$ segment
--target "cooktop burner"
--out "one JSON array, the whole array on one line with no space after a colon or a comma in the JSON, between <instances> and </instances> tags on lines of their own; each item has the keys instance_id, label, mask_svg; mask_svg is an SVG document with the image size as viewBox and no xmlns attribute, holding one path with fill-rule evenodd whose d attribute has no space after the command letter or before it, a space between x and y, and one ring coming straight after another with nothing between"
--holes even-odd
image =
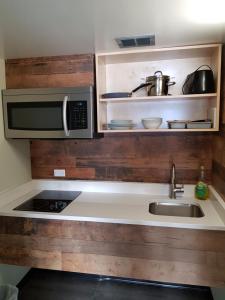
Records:
<instances>
[{"instance_id":1,"label":"cooktop burner","mask_svg":"<svg viewBox=\"0 0 225 300\"><path fill-rule=\"evenodd\" d=\"M72 191L50 190L45 190L30 199L15 208L14 209L14 210L25 211L29 211L48 212L58 213L60 212L81 194L81 191Z\"/></svg>"}]
</instances>

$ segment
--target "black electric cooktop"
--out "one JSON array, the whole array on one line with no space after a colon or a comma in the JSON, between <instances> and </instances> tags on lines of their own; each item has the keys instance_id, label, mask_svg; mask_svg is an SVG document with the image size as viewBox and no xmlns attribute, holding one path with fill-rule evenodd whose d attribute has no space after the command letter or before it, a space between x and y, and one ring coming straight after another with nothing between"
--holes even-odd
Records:
<instances>
[{"instance_id":1,"label":"black electric cooktop","mask_svg":"<svg viewBox=\"0 0 225 300\"><path fill-rule=\"evenodd\" d=\"M71 191L51 190L45 190L30 199L13 209L15 210L26 211L49 212L55 213L59 213L81 194L81 191Z\"/></svg>"}]
</instances>

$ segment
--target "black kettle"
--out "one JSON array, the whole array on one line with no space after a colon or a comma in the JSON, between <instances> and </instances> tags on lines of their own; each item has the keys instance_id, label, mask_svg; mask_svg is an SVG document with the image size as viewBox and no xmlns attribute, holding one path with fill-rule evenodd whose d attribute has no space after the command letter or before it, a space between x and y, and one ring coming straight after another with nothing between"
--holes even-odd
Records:
<instances>
[{"instance_id":1,"label":"black kettle","mask_svg":"<svg viewBox=\"0 0 225 300\"><path fill-rule=\"evenodd\" d=\"M188 75L183 85L182 90L183 94L198 94L211 93L215 92L215 85L214 81L213 72L209 65L201 65L197 70L192 73ZM199 70L203 67L206 67L210 69Z\"/></svg>"}]
</instances>

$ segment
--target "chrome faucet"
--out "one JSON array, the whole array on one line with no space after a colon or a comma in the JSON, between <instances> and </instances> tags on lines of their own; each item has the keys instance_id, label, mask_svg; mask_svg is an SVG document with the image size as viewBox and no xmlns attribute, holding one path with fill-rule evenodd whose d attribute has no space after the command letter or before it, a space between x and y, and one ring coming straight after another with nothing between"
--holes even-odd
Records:
<instances>
[{"instance_id":1,"label":"chrome faucet","mask_svg":"<svg viewBox=\"0 0 225 300\"><path fill-rule=\"evenodd\" d=\"M170 186L169 197L172 199L176 199L176 194L179 193L184 193L184 187L183 185L177 186L176 181L176 170L174 162L172 165L171 173Z\"/></svg>"}]
</instances>

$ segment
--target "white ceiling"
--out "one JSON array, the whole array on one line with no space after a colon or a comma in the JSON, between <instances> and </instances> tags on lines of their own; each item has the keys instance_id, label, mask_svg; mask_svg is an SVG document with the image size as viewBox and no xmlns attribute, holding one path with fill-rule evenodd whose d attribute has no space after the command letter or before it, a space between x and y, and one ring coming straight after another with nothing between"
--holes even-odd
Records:
<instances>
[{"instance_id":1,"label":"white ceiling","mask_svg":"<svg viewBox=\"0 0 225 300\"><path fill-rule=\"evenodd\" d=\"M214 11L218 6L215 2L225 2L224 0L144 0L0 0L0 57L9 58L31 57L35 56L58 55L98 52L119 49L114 41L115 37L149 34L156 34L156 46L182 45L225 41L225 28L223 23L215 24L199 23L191 19L196 13L206 16L205 7L211 5L208 10L214 15L218 12ZM200 7L196 3L201 4Z\"/></svg>"}]
</instances>

